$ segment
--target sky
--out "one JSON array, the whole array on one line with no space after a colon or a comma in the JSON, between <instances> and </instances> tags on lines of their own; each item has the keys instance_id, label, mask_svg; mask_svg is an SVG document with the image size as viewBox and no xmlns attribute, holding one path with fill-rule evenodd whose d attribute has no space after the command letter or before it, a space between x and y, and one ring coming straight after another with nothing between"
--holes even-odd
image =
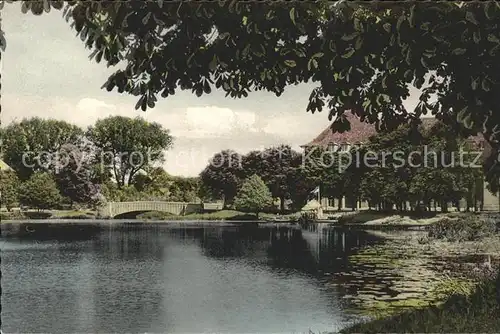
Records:
<instances>
[{"instance_id":1,"label":"sky","mask_svg":"<svg viewBox=\"0 0 500 334\"><path fill-rule=\"evenodd\" d=\"M160 97L156 107L145 112L134 109L138 97L104 90L100 88L110 74L117 70L88 60L89 51L62 17L62 11L53 10L40 16L21 13L20 3L6 4L2 12L2 28L6 34L7 48L2 57L2 107L1 122L3 127L13 121L34 116L64 120L83 127L91 125L98 119L114 115L134 117L138 116L161 124L170 131L174 138L174 145L166 154L165 170L173 175L186 176L197 176L213 155L225 149L231 149L243 154L255 149L261 149L276 145L287 144L298 150L300 146L311 141L330 124L327 112L312 114L306 111L309 95L314 84L291 86L279 97L267 92L254 92L244 99L226 98L223 91L213 90L211 94L197 97L189 91L177 91L175 95L164 99ZM414 107L418 101L415 89L405 107Z\"/></svg>"}]
</instances>

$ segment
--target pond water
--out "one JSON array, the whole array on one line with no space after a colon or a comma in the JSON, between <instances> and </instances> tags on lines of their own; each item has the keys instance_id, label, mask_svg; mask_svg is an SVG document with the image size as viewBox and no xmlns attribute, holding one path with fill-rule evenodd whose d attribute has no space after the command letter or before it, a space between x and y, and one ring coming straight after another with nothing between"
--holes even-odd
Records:
<instances>
[{"instance_id":1,"label":"pond water","mask_svg":"<svg viewBox=\"0 0 500 334\"><path fill-rule=\"evenodd\" d=\"M2 328L3 332L97 333L191 333L214 332L235 333L334 332L361 318L349 311L352 306L344 296L342 286L331 284L334 274L354 270L347 258L365 246L381 242L378 238L362 231L345 231L328 228L320 230L302 230L295 228L226 226L222 227L195 227L148 223L144 224L109 224L93 235L83 237L74 235L41 236L30 238L2 238L0 242L2 279Z\"/></svg>"}]
</instances>

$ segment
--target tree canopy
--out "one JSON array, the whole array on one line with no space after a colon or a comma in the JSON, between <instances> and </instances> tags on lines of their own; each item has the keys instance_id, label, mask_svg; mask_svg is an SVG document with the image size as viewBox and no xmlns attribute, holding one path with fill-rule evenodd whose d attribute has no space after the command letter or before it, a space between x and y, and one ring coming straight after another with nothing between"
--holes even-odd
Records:
<instances>
[{"instance_id":1,"label":"tree canopy","mask_svg":"<svg viewBox=\"0 0 500 334\"><path fill-rule=\"evenodd\" d=\"M55 181L51 174L44 172L36 172L25 182L20 186L19 197L20 203L29 206L39 209L48 209L53 208L60 204L61 204L62 198Z\"/></svg>"},{"instance_id":2,"label":"tree canopy","mask_svg":"<svg viewBox=\"0 0 500 334\"><path fill-rule=\"evenodd\" d=\"M96 155L98 163L102 166L111 166L113 175L119 187L126 185L131 185L134 176L140 171L152 167L154 163L164 162L164 151L170 148L173 142L173 138L168 130L158 123L151 123L141 118L131 118L120 116L111 116L99 120L87 130L86 137L93 143L97 151Z\"/></svg>"},{"instance_id":3,"label":"tree canopy","mask_svg":"<svg viewBox=\"0 0 500 334\"><path fill-rule=\"evenodd\" d=\"M254 174L244 181L234 200L234 204L235 208L243 212L255 213L258 218L259 213L268 208L272 205L272 195L268 187L259 176Z\"/></svg>"},{"instance_id":4,"label":"tree canopy","mask_svg":"<svg viewBox=\"0 0 500 334\"><path fill-rule=\"evenodd\" d=\"M279 96L287 86L310 81L317 83L310 96L307 110L313 112L327 110L334 130L341 131L350 129L344 113L350 110L367 122L375 123L379 129L392 129L429 112L455 128L464 127L472 133L482 132L495 149L499 148L500 128L500 114L495 112L497 97L500 92L500 24L500 3L494 1L476 2L424 2L408 1L395 3L371 2L251 2L235 1L167 3L163 1L38 1L22 1L22 11L39 15L53 8L61 10L91 53L91 58L110 66L123 65L102 86L109 91L114 89L138 96L137 109L153 108L159 96L166 98L179 90L190 90L198 96L210 93L214 88L224 90L230 97L241 98L256 90L267 90ZM406 110L402 102L409 96L409 84L421 90L416 110ZM492 159L488 177L491 182L498 171L497 159Z\"/></svg>"},{"instance_id":5,"label":"tree canopy","mask_svg":"<svg viewBox=\"0 0 500 334\"><path fill-rule=\"evenodd\" d=\"M64 121L52 119L43 119L39 117L32 117L34 118L24 119L19 122L14 122L2 129L2 151L5 162L13 168L21 179L28 179L35 171L53 171L58 167L57 162L60 149L66 144L70 144L79 145L83 136L83 130L77 126Z\"/></svg>"},{"instance_id":6,"label":"tree canopy","mask_svg":"<svg viewBox=\"0 0 500 334\"><path fill-rule=\"evenodd\" d=\"M499 131L494 101L500 88L498 55L500 51L500 28L497 23L500 16L500 4L496 2L405 2L385 4L380 2L359 3L339 2L248 2L232 1L167 3L163 1L131 2L89 1L22 1L22 11L40 14L53 8L64 9L64 14L86 46L92 51L92 58L111 66L123 63L125 67L112 75L103 87L139 96L137 108L153 108L159 94L164 97L174 94L177 89L187 89L199 96L212 91L212 87L220 88L233 97L246 97L250 91L263 89L280 95L288 85L311 81L319 83L311 94L308 109L313 112L327 108L331 117L340 116L347 110L352 110L366 120L384 128L393 126L412 118L401 102L408 96L408 84L423 90L414 116L429 112L453 123L460 122L468 127L483 131L489 139L496 142ZM349 123L342 117L338 117L338 130L346 129ZM432 102L431 95L436 95L436 101Z\"/></svg>"}]
</instances>

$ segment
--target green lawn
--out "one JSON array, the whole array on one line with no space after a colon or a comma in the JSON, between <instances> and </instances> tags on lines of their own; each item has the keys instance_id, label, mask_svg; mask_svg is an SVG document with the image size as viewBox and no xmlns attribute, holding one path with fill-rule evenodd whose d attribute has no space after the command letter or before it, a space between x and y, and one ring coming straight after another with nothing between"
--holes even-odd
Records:
<instances>
[{"instance_id":1,"label":"green lawn","mask_svg":"<svg viewBox=\"0 0 500 334\"><path fill-rule=\"evenodd\" d=\"M189 214L181 216L173 215L167 213L161 212L150 212L142 214L137 216L137 219L165 220L208 220L212 221L227 220L257 220L255 214L251 214L245 213L239 211L231 210L222 210L215 212L198 214L200 213L193 214ZM261 213L259 216L259 220L271 219L276 217L276 214L272 214ZM287 216L291 217L292 215Z\"/></svg>"},{"instance_id":2,"label":"green lawn","mask_svg":"<svg viewBox=\"0 0 500 334\"><path fill-rule=\"evenodd\" d=\"M443 305L411 310L386 318L376 319L368 322L355 325L342 330L341 333L462 333L500 333L500 275L498 279L481 283L471 295L452 295Z\"/></svg>"},{"instance_id":3,"label":"green lawn","mask_svg":"<svg viewBox=\"0 0 500 334\"><path fill-rule=\"evenodd\" d=\"M387 224L406 224L410 223L419 224L426 220L442 216L451 216L454 214L444 214L437 212L424 212L420 213L408 212L382 212L369 210L359 211L360 212L346 214L341 216L338 220L339 224L363 224L377 220L385 218L394 218L393 222L387 222ZM460 212L462 213L454 213L455 216L465 215L466 213Z\"/></svg>"},{"instance_id":4,"label":"green lawn","mask_svg":"<svg viewBox=\"0 0 500 334\"><path fill-rule=\"evenodd\" d=\"M2 212L0 216L2 220L13 220L36 219L90 219L95 217L95 212L88 210L46 210L42 211L32 210L31 210L21 212L17 211L7 212Z\"/></svg>"}]
</instances>

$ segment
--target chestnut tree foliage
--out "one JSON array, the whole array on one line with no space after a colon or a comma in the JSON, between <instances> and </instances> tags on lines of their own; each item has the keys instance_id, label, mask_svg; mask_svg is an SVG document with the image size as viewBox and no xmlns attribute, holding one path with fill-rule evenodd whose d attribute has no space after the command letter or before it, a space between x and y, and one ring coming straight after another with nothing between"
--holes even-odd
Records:
<instances>
[{"instance_id":1,"label":"chestnut tree foliage","mask_svg":"<svg viewBox=\"0 0 500 334\"><path fill-rule=\"evenodd\" d=\"M23 1L23 11L40 14L53 8L61 10L91 53L91 58L111 66L123 64L123 68L116 71L103 86L110 91L114 89L138 96L137 109L153 108L159 96L166 98L179 90L190 90L198 96L210 93L214 88L221 89L234 98L246 97L251 91L266 90L281 95L286 86L311 81L317 83L310 96L307 110L313 112L326 109L336 131L349 130L349 123L343 115L347 109L381 129L388 129L430 113L454 127L464 127L474 132L481 131L496 150L499 146L500 114L495 112L497 97L500 92L500 24L500 3L492 1L480 2L409 2L393 3L373 2L359 3L318 1L314 2L250 2L228 1L171 3L166 1L32 1ZM402 102L409 94L408 85L413 85L421 90L420 101L415 110L406 110ZM491 161L490 180L496 170L495 158Z\"/></svg>"}]
</instances>

